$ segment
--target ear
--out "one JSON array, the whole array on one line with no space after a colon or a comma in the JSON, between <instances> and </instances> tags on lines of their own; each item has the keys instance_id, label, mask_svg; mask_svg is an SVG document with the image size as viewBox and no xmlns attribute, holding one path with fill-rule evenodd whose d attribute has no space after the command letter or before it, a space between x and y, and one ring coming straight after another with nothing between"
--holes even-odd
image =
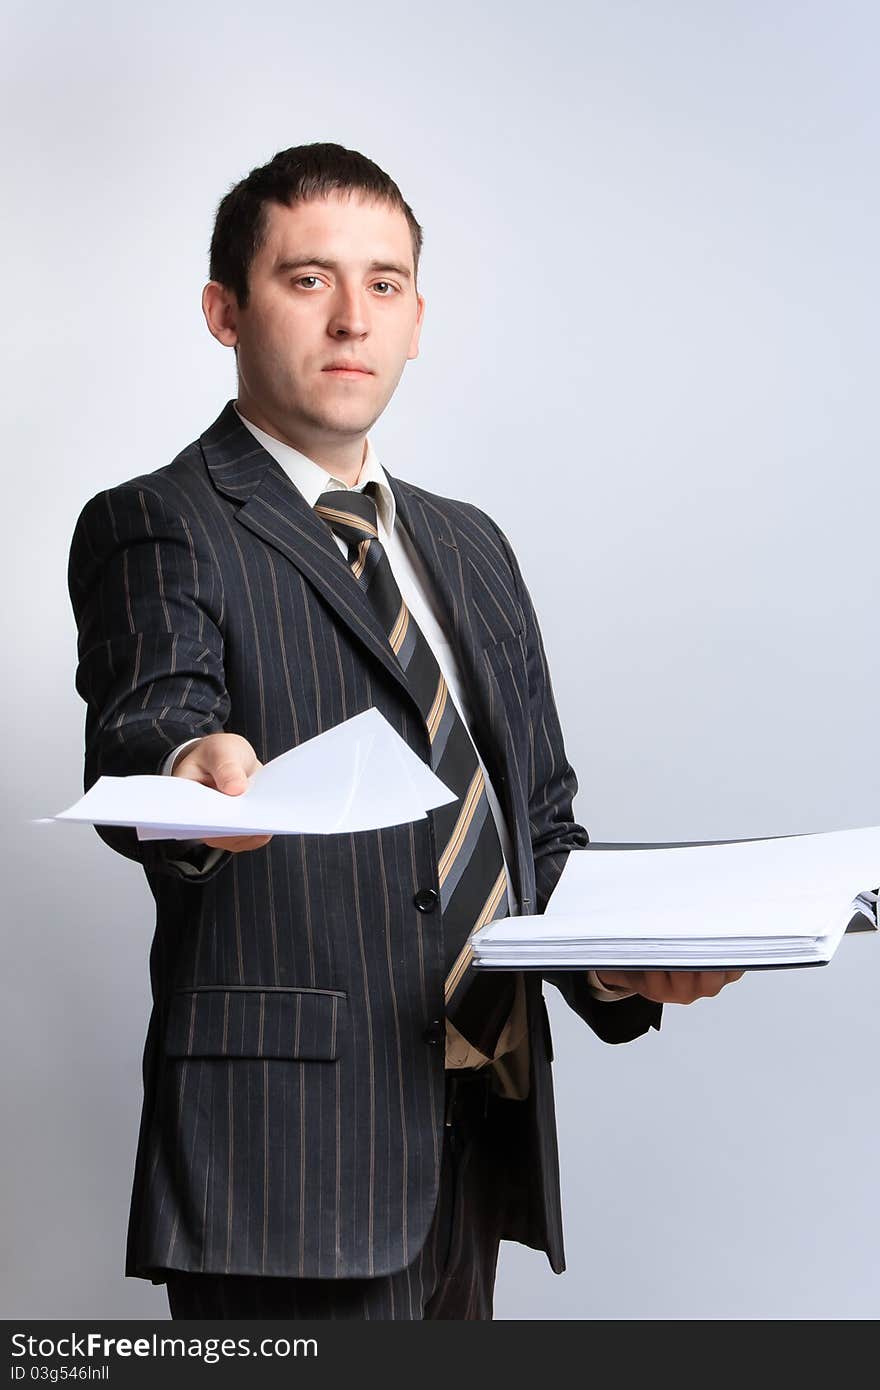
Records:
<instances>
[{"instance_id":1,"label":"ear","mask_svg":"<svg viewBox=\"0 0 880 1390\"><path fill-rule=\"evenodd\" d=\"M202 308L209 331L222 345L235 347L238 341L237 324L239 309L235 293L216 281L211 280L204 288L202 294Z\"/></svg>"},{"instance_id":2,"label":"ear","mask_svg":"<svg viewBox=\"0 0 880 1390\"><path fill-rule=\"evenodd\" d=\"M419 344L421 328L424 315L425 301L423 296L420 293L417 297L417 316L410 342L406 360L412 360L418 356Z\"/></svg>"}]
</instances>

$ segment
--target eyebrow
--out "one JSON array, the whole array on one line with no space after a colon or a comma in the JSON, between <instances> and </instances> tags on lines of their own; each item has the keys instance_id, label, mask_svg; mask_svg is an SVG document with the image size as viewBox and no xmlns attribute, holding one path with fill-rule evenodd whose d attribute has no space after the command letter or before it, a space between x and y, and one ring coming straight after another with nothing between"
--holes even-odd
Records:
<instances>
[{"instance_id":1,"label":"eyebrow","mask_svg":"<svg viewBox=\"0 0 880 1390\"><path fill-rule=\"evenodd\" d=\"M319 256L308 256L304 255L282 260L277 264L276 269L278 273L285 273L308 266L315 266L330 270L338 270L338 263ZM394 263L373 260L366 265L368 272L380 271L393 273L408 279L412 278L410 271L404 266Z\"/></svg>"}]
</instances>

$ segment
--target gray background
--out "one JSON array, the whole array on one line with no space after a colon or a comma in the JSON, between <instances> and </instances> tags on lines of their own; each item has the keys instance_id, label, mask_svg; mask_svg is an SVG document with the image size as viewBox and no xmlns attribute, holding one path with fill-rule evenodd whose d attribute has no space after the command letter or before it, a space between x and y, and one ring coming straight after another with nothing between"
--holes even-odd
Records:
<instances>
[{"instance_id":1,"label":"gray background","mask_svg":"<svg viewBox=\"0 0 880 1390\"><path fill-rule=\"evenodd\" d=\"M6 737L3 1204L5 1317L164 1317L164 1291L121 1275L138 1114L153 902L138 868L111 853L88 827L28 825L80 795L83 707L73 688L75 634L66 591L67 550L76 514L94 491L165 463L213 419L234 389L233 358L209 337L198 308L214 208L230 185L283 146L327 138L364 151L395 178L425 229L423 345L372 437L390 472L489 509L512 539L542 621L570 757L581 778L576 811L595 839L687 839L818 831L880 822L876 777L877 581L878 10L872 3L646 2L421 7L340 2L320 21L310 5L156 3L141 16L114 5L7 5L3 28L6 230L4 234L4 726ZM856 1318L878 1314L877 939L846 939L830 968L747 977L716 999L666 1011L662 1032L618 1049L601 1044L547 987L554 1029L568 1271L557 1279L540 1253L504 1244L495 1306L498 1318Z\"/></svg>"}]
</instances>

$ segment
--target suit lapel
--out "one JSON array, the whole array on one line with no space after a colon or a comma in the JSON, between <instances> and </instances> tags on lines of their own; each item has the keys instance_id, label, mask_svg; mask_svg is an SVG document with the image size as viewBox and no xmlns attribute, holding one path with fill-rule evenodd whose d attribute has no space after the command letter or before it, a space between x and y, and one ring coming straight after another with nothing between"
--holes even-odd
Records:
<instances>
[{"instance_id":1,"label":"suit lapel","mask_svg":"<svg viewBox=\"0 0 880 1390\"><path fill-rule=\"evenodd\" d=\"M471 602L471 587L469 564L459 549L454 531L447 517L437 507L424 503L414 488L390 475L385 468L386 475L395 497L398 521L402 523L430 579L433 591L439 600L458 659L466 669L469 688L473 683L473 677L478 665L478 650L470 623L467 618Z\"/></svg>"},{"instance_id":2,"label":"suit lapel","mask_svg":"<svg viewBox=\"0 0 880 1390\"><path fill-rule=\"evenodd\" d=\"M386 474L395 496L399 520L404 526L429 577L433 593L439 601L464 685L468 693L474 736L484 760L491 766L496 756L498 743L492 732L484 659L468 615L472 610L472 593L469 561L460 549L451 523L439 508L423 499L415 489L388 474L386 468Z\"/></svg>"},{"instance_id":3,"label":"suit lapel","mask_svg":"<svg viewBox=\"0 0 880 1390\"><path fill-rule=\"evenodd\" d=\"M214 487L237 504L234 519L292 562L419 709L407 681L384 632L325 523L314 512L280 466L243 424L230 401L199 441ZM460 549L451 523L438 507L424 500L416 490L385 472L395 497L398 514L426 570L446 620L470 703L471 731L512 828L516 820L510 801L505 732L493 726L485 660L467 616L471 609L470 563ZM514 836L516 862L511 868L521 895L522 889L518 847Z\"/></svg>"},{"instance_id":4,"label":"suit lapel","mask_svg":"<svg viewBox=\"0 0 880 1390\"><path fill-rule=\"evenodd\" d=\"M422 498L417 490L391 476L386 469L386 475L394 493L398 514L428 574L447 621L451 641L469 702L470 730L503 808L511 834L514 862L510 867L520 902L524 892L520 846L516 828L520 820L511 801L511 769L507 766L508 742L503 722L505 717L503 706L491 700L485 654L477 642L468 616L472 609L472 591L469 560L461 551L449 520L438 507Z\"/></svg>"},{"instance_id":5,"label":"suit lapel","mask_svg":"<svg viewBox=\"0 0 880 1390\"><path fill-rule=\"evenodd\" d=\"M328 527L315 513L281 467L244 426L230 401L216 422L201 436L200 443L215 488L238 503L234 519L290 560L408 695L413 700L406 678L389 645L388 640L371 606L366 600Z\"/></svg>"}]
</instances>

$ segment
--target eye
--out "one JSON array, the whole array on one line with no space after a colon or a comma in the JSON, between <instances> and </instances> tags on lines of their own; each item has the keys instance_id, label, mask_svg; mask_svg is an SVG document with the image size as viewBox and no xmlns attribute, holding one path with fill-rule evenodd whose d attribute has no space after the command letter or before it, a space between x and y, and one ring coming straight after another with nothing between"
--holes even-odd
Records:
<instances>
[{"instance_id":1,"label":"eye","mask_svg":"<svg viewBox=\"0 0 880 1390\"><path fill-rule=\"evenodd\" d=\"M391 282L381 281L375 283L374 288L379 287L384 287L385 292L381 292L379 297L391 297L395 294L399 293L399 288ZM295 279L293 283L297 285L303 285L304 282L309 281L321 283L320 278L314 274L306 274Z\"/></svg>"}]
</instances>

